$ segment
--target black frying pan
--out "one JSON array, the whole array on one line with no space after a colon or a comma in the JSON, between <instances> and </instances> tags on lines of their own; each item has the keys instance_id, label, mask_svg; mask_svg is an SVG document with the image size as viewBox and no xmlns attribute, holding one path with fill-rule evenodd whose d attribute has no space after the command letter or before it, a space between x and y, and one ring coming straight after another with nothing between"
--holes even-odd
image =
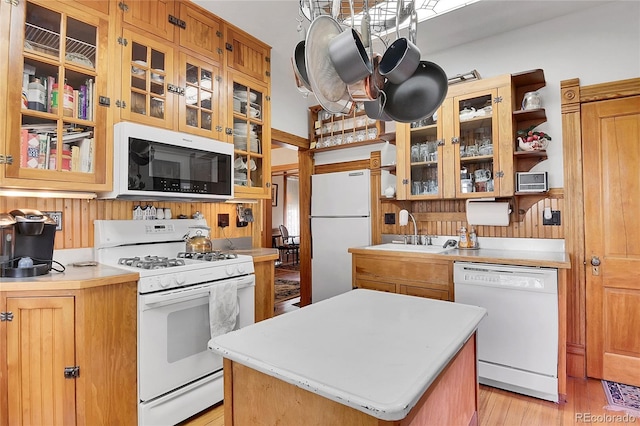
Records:
<instances>
[{"instance_id":1,"label":"black frying pan","mask_svg":"<svg viewBox=\"0 0 640 426\"><path fill-rule=\"evenodd\" d=\"M396 84L387 81L383 89L387 98L384 107L384 112L394 121L407 123L423 119L432 115L443 102L448 90L448 79L442 68L436 64L428 61L421 61L415 73L402 83Z\"/></svg>"}]
</instances>

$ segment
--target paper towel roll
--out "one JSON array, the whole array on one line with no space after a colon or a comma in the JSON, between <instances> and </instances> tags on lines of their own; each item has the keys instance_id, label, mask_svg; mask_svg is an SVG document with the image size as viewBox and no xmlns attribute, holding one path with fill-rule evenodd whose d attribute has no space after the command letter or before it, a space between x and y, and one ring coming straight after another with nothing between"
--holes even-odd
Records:
<instances>
[{"instance_id":1,"label":"paper towel roll","mask_svg":"<svg viewBox=\"0 0 640 426\"><path fill-rule=\"evenodd\" d=\"M466 204L466 209L467 221L469 225L509 226L509 202L499 202L477 201L468 200Z\"/></svg>"}]
</instances>

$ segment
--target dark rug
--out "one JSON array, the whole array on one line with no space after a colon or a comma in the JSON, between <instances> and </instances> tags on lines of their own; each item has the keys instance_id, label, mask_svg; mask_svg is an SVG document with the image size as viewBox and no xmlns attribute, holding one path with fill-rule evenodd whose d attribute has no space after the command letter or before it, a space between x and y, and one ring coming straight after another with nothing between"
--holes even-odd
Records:
<instances>
[{"instance_id":1,"label":"dark rug","mask_svg":"<svg viewBox=\"0 0 640 426\"><path fill-rule=\"evenodd\" d=\"M275 281L275 303L277 303L294 298L300 296L300 285L299 281L287 280L276 278Z\"/></svg>"},{"instance_id":2,"label":"dark rug","mask_svg":"<svg viewBox=\"0 0 640 426\"><path fill-rule=\"evenodd\" d=\"M298 263L296 264L282 264L276 267L276 269L281 269L288 270L299 271L300 269L300 264Z\"/></svg>"}]
</instances>

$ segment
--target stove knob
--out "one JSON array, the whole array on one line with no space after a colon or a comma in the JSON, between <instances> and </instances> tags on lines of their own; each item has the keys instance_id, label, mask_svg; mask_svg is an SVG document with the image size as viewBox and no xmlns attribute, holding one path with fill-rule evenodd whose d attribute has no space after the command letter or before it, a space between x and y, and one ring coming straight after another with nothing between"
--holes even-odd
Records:
<instances>
[{"instance_id":1,"label":"stove knob","mask_svg":"<svg viewBox=\"0 0 640 426\"><path fill-rule=\"evenodd\" d=\"M183 274L177 274L175 278L176 282L180 285L182 285L184 284L186 280L186 276Z\"/></svg>"},{"instance_id":2,"label":"stove knob","mask_svg":"<svg viewBox=\"0 0 640 426\"><path fill-rule=\"evenodd\" d=\"M238 264L237 267L238 272L241 274L243 274L245 271L245 266L242 264Z\"/></svg>"},{"instance_id":3,"label":"stove knob","mask_svg":"<svg viewBox=\"0 0 640 426\"><path fill-rule=\"evenodd\" d=\"M168 276L164 275L160 277L160 286L163 288L165 288L170 284L170 280Z\"/></svg>"},{"instance_id":4,"label":"stove knob","mask_svg":"<svg viewBox=\"0 0 640 426\"><path fill-rule=\"evenodd\" d=\"M228 276L232 276L234 273L234 265L227 265L225 269Z\"/></svg>"}]
</instances>

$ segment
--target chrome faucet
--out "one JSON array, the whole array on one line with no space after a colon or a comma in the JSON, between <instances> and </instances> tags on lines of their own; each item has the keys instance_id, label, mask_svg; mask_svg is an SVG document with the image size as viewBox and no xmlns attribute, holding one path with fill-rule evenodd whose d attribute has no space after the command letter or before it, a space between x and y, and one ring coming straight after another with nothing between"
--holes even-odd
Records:
<instances>
[{"instance_id":1,"label":"chrome faucet","mask_svg":"<svg viewBox=\"0 0 640 426\"><path fill-rule=\"evenodd\" d=\"M443 248L446 248L450 246L452 247L456 247L457 243L458 242L454 239L449 239L444 243Z\"/></svg>"},{"instance_id":2,"label":"chrome faucet","mask_svg":"<svg viewBox=\"0 0 640 426\"><path fill-rule=\"evenodd\" d=\"M412 241L412 244L418 245L419 243L417 227L415 219L413 215L406 210L404 209L399 212L399 224L400 226L404 226L408 225L408 220L409 216L412 219L414 228L414 233Z\"/></svg>"}]
</instances>

